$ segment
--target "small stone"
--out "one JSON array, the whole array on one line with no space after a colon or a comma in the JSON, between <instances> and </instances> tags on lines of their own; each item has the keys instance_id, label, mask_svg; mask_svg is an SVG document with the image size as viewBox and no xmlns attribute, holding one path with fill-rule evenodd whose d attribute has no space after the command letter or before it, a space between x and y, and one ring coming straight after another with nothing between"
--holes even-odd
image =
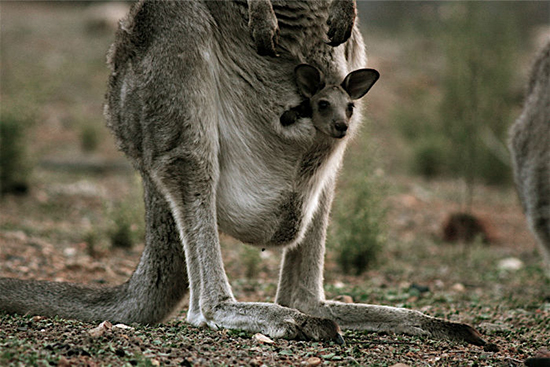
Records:
<instances>
[{"instance_id":1,"label":"small stone","mask_svg":"<svg viewBox=\"0 0 550 367\"><path fill-rule=\"evenodd\" d=\"M524 264L523 263L520 259L514 257L510 257L508 258L502 259L498 264L498 269L502 271L516 271L522 268Z\"/></svg>"},{"instance_id":2,"label":"small stone","mask_svg":"<svg viewBox=\"0 0 550 367\"><path fill-rule=\"evenodd\" d=\"M114 329L115 329L127 330L132 331L136 329L132 327L121 323L120 323L113 326L111 327Z\"/></svg>"},{"instance_id":3,"label":"small stone","mask_svg":"<svg viewBox=\"0 0 550 367\"><path fill-rule=\"evenodd\" d=\"M111 322L107 321L103 321L99 326L95 328L88 331L88 334L93 338L97 338L103 336L107 331L111 330L113 326L112 326Z\"/></svg>"},{"instance_id":4,"label":"small stone","mask_svg":"<svg viewBox=\"0 0 550 367\"><path fill-rule=\"evenodd\" d=\"M274 342L273 340L266 336L260 333L258 333L254 335L253 338L256 342L263 344L273 344Z\"/></svg>"},{"instance_id":5,"label":"small stone","mask_svg":"<svg viewBox=\"0 0 550 367\"><path fill-rule=\"evenodd\" d=\"M319 366L322 362L322 361L320 358L316 357L309 357L306 362L306 366L311 367L315 366Z\"/></svg>"},{"instance_id":6,"label":"small stone","mask_svg":"<svg viewBox=\"0 0 550 367\"><path fill-rule=\"evenodd\" d=\"M455 283L451 288L453 291L461 293L465 292L466 289L464 285L460 283Z\"/></svg>"},{"instance_id":7,"label":"small stone","mask_svg":"<svg viewBox=\"0 0 550 367\"><path fill-rule=\"evenodd\" d=\"M77 249L72 247L68 247L70 248L65 248L63 252L66 257L74 257L77 253Z\"/></svg>"}]
</instances>

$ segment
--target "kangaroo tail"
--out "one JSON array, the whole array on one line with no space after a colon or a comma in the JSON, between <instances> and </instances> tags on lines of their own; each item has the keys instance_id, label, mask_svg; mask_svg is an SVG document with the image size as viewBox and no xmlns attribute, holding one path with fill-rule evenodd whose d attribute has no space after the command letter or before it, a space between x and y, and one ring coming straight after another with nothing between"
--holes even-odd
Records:
<instances>
[{"instance_id":1,"label":"kangaroo tail","mask_svg":"<svg viewBox=\"0 0 550 367\"><path fill-rule=\"evenodd\" d=\"M0 277L0 311L12 313L52 316L90 321L109 320L113 322L154 324L162 321L171 315L178 307L187 290L188 282L184 253L175 223L167 203L147 176L143 174L143 182L145 190L146 224L146 245L138 265L132 276L126 283L113 287L93 287L70 283L42 281L30 281Z\"/></svg>"}]
</instances>

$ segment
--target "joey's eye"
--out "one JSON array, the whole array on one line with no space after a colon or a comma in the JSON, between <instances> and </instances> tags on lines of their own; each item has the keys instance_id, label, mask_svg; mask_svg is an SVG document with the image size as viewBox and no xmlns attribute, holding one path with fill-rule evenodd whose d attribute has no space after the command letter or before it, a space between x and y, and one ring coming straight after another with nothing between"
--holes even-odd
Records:
<instances>
[{"instance_id":1,"label":"joey's eye","mask_svg":"<svg viewBox=\"0 0 550 367\"><path fill-rule=\"evenodd\" d=\"M320 110L323 110L329 107L330 105L330 103L329 102L325 100L322 100L318 102L318 106Z\"/></svg>"},{"instance_id":2,"label":"joey's eye","mask_svg":"<svg viewBox=\"0 0 550 367\"><path fill-rule=\"evenodd\" d=\"M349 103L347 106L346 114L349 119L353 114L353 112L355 105L353 103Z\"/></svg>"}]
</instances>

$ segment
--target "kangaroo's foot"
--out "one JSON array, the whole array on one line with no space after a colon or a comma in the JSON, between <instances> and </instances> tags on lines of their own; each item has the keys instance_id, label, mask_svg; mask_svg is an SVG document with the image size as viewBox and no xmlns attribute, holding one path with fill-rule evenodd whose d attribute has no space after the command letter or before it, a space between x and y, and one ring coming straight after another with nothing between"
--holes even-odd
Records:
<instances>
[{"instance_id":1,"label":"kangaroo's foot","mask_svg":"<svg viewBox=\"0 0 550 367\"><path fill-rule=\"evenodd\" d=\"M418 311L401 308L362 304L349 304L332 301L321 302L319 307L308 309L307 313L319 317L328 318L336 322L344 329L365 330L379 332L401 333L411 335L424 335L438 338L462 341L481 346L486 344L480 333L470 326L465 324L452 322L428 316Z\"/></svg>"},{"instance_id":2,"label":"kangaroo's foot","mask_svg":"<svg viewBox=\"0 0 550 367\"><path fill-rule=\"evenodd\" d=\"M342 1L333 1L331 6L330 13L327 23L330 26L327 35L330 41L329 44L335 47L345 42L350 38L356 17L356 6L354 1L348 0Z\"/></svg>"},{"instance_id":3,"label":"kangaroo's foot","mask_svg":"<svg viewBox=\"0 0 550 367\"><path fill-rule=\"evenodd\" d=\"M259 332L274 338L279 338L301 340L318 340L333 341L339 344L344 343L339 326L332 320L307 315L296 310L269 303L226 302L217 305L209 311L203 311L203 317L192 316L188 321L196 326L204 326L205 324L214 329L222 328L243 330L251 332Z\"/></svg>"}]
</instances>

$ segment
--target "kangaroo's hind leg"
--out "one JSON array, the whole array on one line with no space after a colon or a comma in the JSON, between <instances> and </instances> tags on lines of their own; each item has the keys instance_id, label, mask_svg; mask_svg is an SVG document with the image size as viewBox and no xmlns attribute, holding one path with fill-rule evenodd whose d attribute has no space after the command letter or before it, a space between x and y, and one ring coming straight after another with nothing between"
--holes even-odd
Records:
<instances>
[{"instance_id":1,"label":"kangaroo's hind leg","mask_svg":"<svg viewBox=\"0 0 550 367\"><path fill-rule=\"evenodd\" d=\"M332 185L328 185L321 198L320 207L313 220L303 241L296 247L285 250L276 302L284 306L295 308L307 314L330 319L334 321L344 329L367 330L381 332L395 332L416 335L425 335L462 340L481 346L485 343L474 329L467 325L450 322L425 315L417 311L401 308L363 304L349 304L333 301L326 301L323 289L323 261L325 249L325 236L329 210L332 199Z\"/></svg>"},{"instance_id":2,"label":"kangaroo's hind leg","mask_svg":"<svg viewBox=\"0 0 550 367\"><path fill-rule=\"evenodd\" d=\"M148 176L144 174L142 178L144 189L146 216L146 245L137 268L127 284L129 299L135 306L126 305L126 310L131 310L136 315L127 315L128 319L142 323L149 324L164 321L176 311L188 289L188 280L185 259L175 222L167 202Z\"/></svg>"}]
</instances>

